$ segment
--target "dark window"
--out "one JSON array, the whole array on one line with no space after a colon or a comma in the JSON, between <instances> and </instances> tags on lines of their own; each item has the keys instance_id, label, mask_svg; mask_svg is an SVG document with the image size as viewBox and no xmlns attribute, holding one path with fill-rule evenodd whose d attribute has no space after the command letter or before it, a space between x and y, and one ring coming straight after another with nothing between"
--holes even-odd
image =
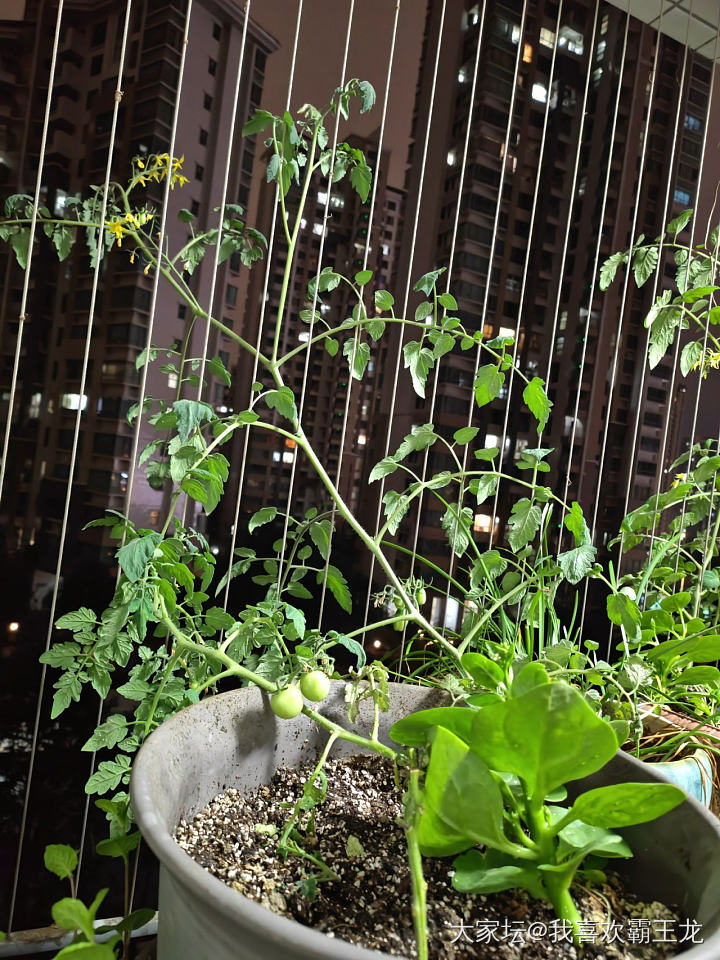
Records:
<instances>
[{"instance_id":1,"label":"dark window","mask_svg":"<svg viewBox=\"0 0 720 960\"><path fill-rule=\"evenodd\" d=\"M204 97L203 105L206 110L211 110L212 107L213 97L206 93L205 92Z\"/></svg>"},{"instance_id":2,"label":"dark window","mask_svg":"<svg viewBox=\"0 0 720 960\"><path fill-rule=\"evenodd\" d=\"M195 169L195 180L202 181L204 174L204 168L201 164L196 164Z\"/></svg>"},{"instance_id":3,"label":"dark window","mask_svg":"<svg viewBox=\"0 0 720 960\"><path fill-rule=\"evenodd\" d=\"M226 287L225 301L228 306L235 306L237 301L237 287L229 283Z\"/></svg>"},{"instance_id":4,"label":"dark window","mask_svg":"<svg viewBox=\"0 0 720 960\"><path fill-rule=\"evenodd\" d=\"M106 35L106 21L102 21L94 25L91 38L91 47L99 46L104 43Z\"/></svg>"},{"instance_id":5,"label":"dark window","mask_svg":"<svg viewBox=\"0 0 720 960\"><path fill-rule=\"evenodd\" d=\"M110 324L107 329L107 342L111 344L126 344L136 346L144 346L147 338L147 333L144 328L130 324Z\"/></svg>"},{"instance_id":6,"label":"dark window","mask_svg":"<svg viewBox=\"0 0 720 960\"><path fill-rule=\"evenodd\" d=\"M261 51L257 49L255 59L255 68L261 71L264 71L266 62L266 54Z\"/></svg>"},{"instance_id":7,"label":"dark window","mask_svg":"<svg viewBox=\"0 0 720 960\"><path fill-rule=\"evenodd\" d=\"M100 73L102 69L103 59L103 54L99 54L92 58L90 66L90 75L96 75Z\"/></svg>"},{"instance_id":8,"label":"dark window","mask_svg":"<svg viewBox=\"0 0 720 960\"><path fill-rule=\"evenodd\" d=\"M179 319L183 319L186 317L187 307L185 304L180 304L178 307L178 315L177 313Z\"/></svg>"},{"instance_id":9,"label":"dark window","mask_svg":"<svg viewBox=\"0 0 720 960\"><path fill-rule=\"evenodd\" d=\"M121 457L125 458L129 457L131 446L131 437L119 436L113 433L96 433L93 438L93 452L104 455Z\"/></svg>"},{"instance_id":10,"label":"dark window","mask_svg":"<svg viewBox=\"0 0 720 960\"><path fill-rule=\"evenodd\" d=\"M212 34L214 40L219 41L221 37L222 29L221 25L217 23L213 23Z\"/></svg>"},{"instance_id":11,"label":"dark window","mask_svg":"<svg viewBox=\"0 0 720 960\"><path fill-rule=\"evenodd\" d=\"M215 76L217 69L217 62L213 58L209 58L208 63L208 71L210 75Z\"/></svg>"},{"instance_id":12,"label":"dark window","mask_svg":"<svg viewBox=\"0 0 720 960\"><path fill-rule=\"evenodd\" d=\"M199 134L199 141L201 145L205 146L208 142L208 131L201 128Z\"/></svg>"},{"instance_id":13,"label":"dark window","mask_svg":"<svg viewBox=\"0 0 720 960\"><path fill-rule=\"evenodd\" d=\"M191 202L191 212L194 216L198 216L200 206L199 201L193 199Z\"/></svg>"}]
</instances>

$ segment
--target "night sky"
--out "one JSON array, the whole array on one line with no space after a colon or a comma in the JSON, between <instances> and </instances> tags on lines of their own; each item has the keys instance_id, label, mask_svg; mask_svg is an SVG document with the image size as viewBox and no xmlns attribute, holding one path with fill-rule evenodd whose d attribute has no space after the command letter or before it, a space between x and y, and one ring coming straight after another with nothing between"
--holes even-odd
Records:
<instances>
[{"instance_id":1,"label":"night sky","mask_svg":"<svg viewBox=\"0 0 720 960\"><path fill-rule=\"evenodd\" d=\"M340 80L350 4L349 0L304 0L295 79L291 110L306 102L324 104ZM402 187L414 101L418 64L425 20L426 0L400 0L400 13L384 144L393 151L389 179L390 185ZM347 76L369 80L376 88L378 101L374 109L360 118L356 111L344 134L351 132L367 135L377 128L380 123L396 3L392 0L355 0ZM275 112L283 109L286 99L292 47L296 25L297 0L253 0L250 17L280 42L280 48L269 58L262 105Z\"/></svg>"}]
</instances>

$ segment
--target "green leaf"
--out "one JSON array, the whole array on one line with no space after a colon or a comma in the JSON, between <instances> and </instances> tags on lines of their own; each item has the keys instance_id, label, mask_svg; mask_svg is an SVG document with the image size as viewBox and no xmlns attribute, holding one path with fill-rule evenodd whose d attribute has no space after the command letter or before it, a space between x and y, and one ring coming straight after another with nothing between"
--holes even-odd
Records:
<instances>
[{"instance_id":1,"label":"green leaf","mask_svg":"<svg viewBox=\"0 0 720 960\"><path fill-rule=\"evenodd\" d=\"M358 81L358 90L362 98L362 104L360 112L364 113L370 110L374 105L376 101L376 94L374 88L370 82L366 81Z\"/></svg>"},{"instance_id":2,"label":"green leaf","mask_svg":"<svg viewBox=\"0 0 720 960\"><path fill-rule=\"evenodd\" d=\"M444 727L437 727L433 737L429 764L426 776L424 803L418 826L418 839L421 851L426 856L447 856L461 852L476 844L485 844L495 849L510 850L514 847L505 837L503 825L503 804L500 790L485 762L461 740Z\"/></svg>"},{"instance_id":3,"label":"green leaf","mask_svg":"<svg viewBox=\"0 0 720 960\"><path fill-rule=\"evenodd\" d=\"M248 523L248 532L251 533L257 528L274 520L277 515L278 511L276 507L268 506L270 507L264 507L257 511L250 519Z\"/></svg>"},{"instance_id":4,"label":"green leaf","mask_svg":"<svg viewBox=\"0 0 720 960\"><path fill-rule=\"evenodd\" d=\"M512 549L516 552L533 540L541 524L542 514L540 507L534 504L527 498L522 498L514 504L507 524L509 529L508 540Z\"/></svg>"},{"instance_id":5,"label":"green leaf","mask_svg":"<svg viewBox=\"0 0 720 960\"><path fill-rule=\"evenodd\" d=\"M290 634L289 639L294 640L303 640L306 630L306 620L305 615L302 611L288 603L284 607L286 619L292 625L288 632Z\"/></svg>"},{"instance_id":6,"label":"green leaf","mask_svg":"<svg viewBox=\"0 0 720 960\"><path fill-rule=\"evenodd\" d=\"M178 433L183 443L187 442L190 435L204 420L210 420L214 418L214 412L211 406L202 402L184 399L173 402L173 410L177 416L177 423Z\"/></svg>"},{"instance_id":7,"label":"green leaf","mask_svg":"<svg viewBox=\"0 0 720 960\"><path fill-rule=\"evenodd\" d=\"M446 268L443 267L436 270L426 273L417 281L413 287L414 292L421 292L428 296L432 295L436 283L440 276L444 273Z\"/></svg>"},{"instance_id":8,"label":"green leaf","mask_svg":"<svg viewBox=\"0 0 720 960\"><path fill-rule=\"evenodd\" d=\"M537 429L538 435L541 435L548 421L552 405L544 389L545 385L543 380L538 377L534 377L527 385L523 392L523 399L533 415L538 422Z\"/></svg>"},{"instance_id":9,"label":"green leaf","mask_svg":"<svg viewBox=\"0 0 720 960\"><path fill-rule=\"evenodd\" d=\"M641 287L653 273L656 269L658 264L658 249L654 246L649 246L636 249L633 261L633 272L637 286Z\"/></svg>"},{"instance_id":10,"label":"green leaf","mask_svg":"<svg viewBox=\"0 0 720 960\"><path fill-rule=\"evenodd\" d=\"M479 406L483 406L489 403L498 396L504 383L505 375L499 368L492 364L488 364L479 368L474 384L476 402Z\"/></svg>"},{"instance_id":11,"label":"green leaf","mask_svg":"<svg viewBox=\"0 0 720 960\"><path fill-rule=\"evenodd\" d=\"M351 338L346 340L343 346L343 356L347 359L351 369L351 376L355 379L361 380L370 359L370 347L368 343L364 342L357 342L355 338Z\"/></svg>"},{"instance_id":12,"label":"green leaf","mask_svg":"<svg viewBox=\"0 0 720 960\"><path fill-rule=\"evenodd\" d=\"M601 291L605 291L610 286L614 279L618 268L622 264L627 263L628 257L627 252L619 252L614 254L605 261L601 268L599 286Z\"/></svg>"},{"instance_id":13,"label":"green leaf","mask_svg":"<svg viewBox=\"0 0 720 960\"><path fill-rule=\"evenodd\" d=\"M147 681L135 676L131 676L129 680L117 688L117 692L122 696L132 700L141 701L153 690L152 685Z\"/></svg>"},{"instance_id":14,"label":"green leaf","mask_svg":"<svg viewBox=\"0 0 720 960\"><path fill-rule=\"evenodd\" d=\"M82 747L82 751L95 751L104 747L108 748L112 748L125 739L128 732L128 726L124 717L119 714L113 714L97 727L95 731Z\"/></svg>"},{"instance_id":15,"label":"green leaf","mask_svg":"<svg viewBox=\"0 0 720 960\"><path fill-rule=\"evenodd\" d=\"M327 560L330 544L331 523L329 519L322 520L313 522L309 529L309 534L318 551L323 559Z\"/></svg>"},{"instance_id":16,"label":"green leaf","mask_svg":"<svg viewBox=\"0 0 720 960\"><path fill-rule=\"evenodd\" d=\"M53 644L49 650L45 652L38 658L40 662L59 669L66 669L73 666L82 648L75 642L70 641L66 642L58 643Z\"/></svg>"},{"instance_id":17,"label":"green leaf","mask_svg":"<svg viewBox=\"0 0 720 960\"><path fill-rule=\"evenodd\" d=\"M703 346L701 341L691 341L685 345L681 354L680 365L683 376L687 376L692 369L701 361L703 354Z\"/></svg>"},{"instance_id":18,"label":"green leaf","mask_svg":"<svg viewBox=\"0 0 720 960\"><path fill-rule=\"evenodd\" d=\"M472 731L471 748L494 770L514 774L522 779L530 798L546 796L567 782L589 775L602 767L617 751L617 740L614 732L607 722L601 719L579 691L562 681L537 686L521 696L493 703L476 712Z\"/></svg>"},{"instance_id":19,"label":"green leaf","mask_svg":"<svg viewBox=\"0 0 720 960\"><path fill-rule=\"evenodd\" d=\"M436 727L441 726L448 730L465 743L469 743L471 738L474 712L466 707L438 707L423 710L412 713L398 721L390 728L389 735L397 743L405 746L418 747L427 745Z\"/></svg>"},{"instance_id":20,"label":"green leaf","mask_svg":"<svg viewBox=\"0 0 720 960\"><path fill-rule=\"evenodd\" d=\"M57 620L55 626L59 629L68 629L74 632L83 632L91 628L95 625L97 618L93 610L85 607L81 607L76 611L64 615Z\"/></svg>"},{"instance_id":21,"label":"green leaf","mask_svg":"<svg viewBox=\"0 0 720 960\"><path fill-rule=\"evenodd\" d=\"M464 445L471 442L477 435L479 431L479 427L464 427L456 431L453 435L454 442L460 445Z\"/></svg>"},{"instance_id":22,"label":"green leaf","mask_svg":"<svg viewBox=\"0 0 720 960\"><path fill-rule=\"evenodd\" d=\"M352 598L345 578L341 571L331 563L327 568L327 586L330 590L339 606L350 614L352 607ZM324 578L324 571L320 570L317 574L317 583L322 585Z\"/></svg>"},{"instance_id":23,"label":"green leaf","mask_svg":"<svg viewBox=\"0 0 720 960\"><path fill-rule=\"evenodd\" d=\"M328 634L328 638L334 643L341 645L356 657L357 666L360 670L366 663L366 655L364 649L360 643L353 638L347 636L341 633L332 631Z\"/></svg>"},{"instance_id":24,"label":"green leaf","mask_svg":"<svg viewBox=\"0 0 720 960\"><path fill-rule=\"evenodd\" d=\"M500 478L495 474L486 474L478 478L473 478L468 485L468 489L476 496L478 506L496 492Z\"/></svg>"},{"instance_id":25,"label":"green leaf","mask_svg":"<svg viewBox=\"0 0 720 960\"><path fill-rule=\"evenodd\" d=\"M130 758L120 753L113 761L101 761L96 772L88 779L85 789L88 794L96 793L101 795L117 788L125 775L130 773Z\"/></svg>"},{"instance_id":26,"label":"green leaf","mask_svg":"<svg viewBox=\"0 0 720 960\"><path fill-rule=\"evenodd\" d=\"M51 908L51 914L54 922L58 927L70 931L81 931L88 941L94 941L93 922L87 907L79 900L67 897L55 902Z\"/></svg>"},{"instance_id":27,"label":"green leaf","mask_svg":"<svg viewBox=\"0 0 720 960\"><path fill-rule=\"evenodd\" d=\"M114 858L121 858L126 859L128 854L138 847L141 839L140 831L136 831L127 835L107 838L99 842L96 846L96 851L99 855Z\"/></svg>"},{"instance_id":28,"label":"green leaf","mask_svg":"<svg viewBox=\"0 0 720 960\"><path fill-rule=\"evenodd\" d=\"M44 854L44 864L46 869L53 873L61 879L72 877L77 866L78 862L78 855L77 851L68 845L60 844L52 844L45 847Z\"/></svg>"},{"instance_id":29,"label":"green leaf","mask_svg":"<svg viewBox=\"0 0 720 960\"><path fill-rule=\"evenodd\" d=\"M407 342L403 348L404 367L410 371L413 387L416 393L421 397L425 398L425 387L428 375L436 360L431 350L417 342Z\"/></svg>"},{"instance_id":30,"label":"green leaf","mask_svg":"<svg viewBox=\"0 0 720 960\"><path fill-rule=\"evenodd\" d=\"M19 228L9 236L9 241L16 257L17 262L21 269L25 269L27 264L30 236L30 226Z\"/></svg>"},{"instance_id":31,"label":"green leaf","mask_svg":"<svg viewBox=\"0 0 720 960\"><path fill-rule=\"evenodd\" d=\"M190 223L195 219L195 215L189 210L185 208L181 208L178 212L177 216L179 221L183 223Z\"/></svg>"},{"instance_id":32,"label":"green leaf","mask_svg":"<svg viewBox=\"0 0 720 960\"><path fill-rule=\"evenodd\" d=\"M375 307L381 311L386 311L391 309L394 304L394 296L388 291L383 289L375 290L374 297L374 301Z\"/></svg>"},{"instance_id":33,"label":"green leaf","mask_svg":"<svg viewBox=\"0 0 720 960\"><path fill-rule=\"evenodd\" d=\"M324 339L324 346L327 353L332 357L336 356L338 352L339 346L339 341L332 337L328 337Z\"/></svg>"},{"instance_id":34,"label":"green leaf","mask_svg":"<svg viewBox=\"0 0 720 960\"><path fill-rule=\"evenodd\" d=\"M392 536L396 533L400 523L409 509L410 501L408 497L396 491L390 490L385 493L383 497L383 507L386 519L388 531Z\"/></svg>"},{"instance_id":35,"label":"green leaf","mask_svg":"<svg viewBox=\"0 0 720 960\"><path fill-rule=\"evenodd\" d=\"M371 280L373 276L373 272L370 270L364 270L357 273L354 278L356 283L360 286L364 286Z\"/></svg>"},{"instance_id":36,"label":"green leaf","mask_svg":"<svg viewBox=\"0 0 720 960\"><path fill-rule=\"evenodd\" d=\"M453 866L452 887L461 892L485 895L508 890L526 889L536 899L545 900L546 894L541 875L537 868L519 860L493 867L495 860L494 851L488 849L484 854L477 850L470 850L455 859Z\"/></svg>"},{"instance_id":37,"label":"green leaf","mask_svg":"<svg viewBox=\"0 0 720 960\"><path fill-rule=\"evenodd\" d=\"M470 532L473 516L472 510L468 507L463 507L459 513L457 505L449 504L441 520L441 525L456 556L460 557L464 555L469 545L471 537Z\"/></svg>"},{"instance_id":38,"label":"green leaf","mask_svg":"<svg viewBox=\"0 0 720 960\"><path fill-rule=\"evenodd\" d=\"M456 299L448 292L438 295L438 301L441 306L447 310L457 311L458 307Z\"/></svg>"},{"instance_id":39,"label":"green leaf","mask_svg":"<svg viewBox=\"0 0 720 960\"><path fill-rule=\"evenodd\" d=\"M272 390L267 393L264 398L267 405L270 409L276 409L281 416L289 420L293 421L297 420L297 411L294 399L294 395L290 387L285 386L277 390Z\"/></svg>"},{"instance_id":40,"label":"green leaf","mask_svg":"<svg viewBox=\"0 0 720 960\"><path fill-rule=\"evenodd\" d=\"M156 533L151 533L134 539L118 550L116 554L121 570L130 582L137 582L143 577L149 561L152 557L157 545L161 539L160 534Z\"/></svg>"},{"instance_id":41,"label":"green leaf","mask_svg":"<svg viewBox=\"0 0 720 960\"><path fill-rule=\"evenodd\" d=\"M228 612L217 606L213 606L205 611L205 621L207 626L212 630L217 632L230 630L234 626L235 620Z\"/></svg>"},{"instance_id":42,"label":"green leaf","mask_svg":"<svg viewBox=\"0 0 720 960\"><path fill-rule=\"evenodd\" d=\"M369 166L364 163L357 163L350 169L350 182L364 204L367 200L370 192L372 181L372 172Z\"/></svg>"},{"instance_id":43,"label":"green leaf","mask_svg":"<svg viewBox=\"0 0 720 960\"><path fill-rule=\"evenodd\" d=\"M477 685L494 691L505 682L505 672L497 663L485 655L475 652L463 654L461 661L462 665Z\"/></svg>"},{"instance_id":44,"label":"green leaf","mask_svg":"<svg viewBox=\"0 0 720 960\"><path fill-rule=\"evenodd\" d=\"M646 822L653 820L678 806L685 798L684 792L676 786L669 784L635 783L621 783L589 790L577 797L568 816L588 824L605 828L618 828Z\"/></svg>"},{"instance_id":45,"label":"green leaf","mask_svg":"<svg viewBox=\"0 0 720 960\"><path fill-rule=\"evenodd\" d=\"M73 234L71 228L63 224L58 224L55 228L52 238L58 256L58 260L62 262L68 257L73 243Z\"/></svg>"},{"instance_id":46,"label":"green leaf","mask_svg":"<svg viewBox=\"0 0 720 960\"><path fill-rule=\"evenodd\" d=\"M639 640L641 635L640 623L642 619L637 604L623 593L608 595L606 603L608 616L612 623L622 626L629 641Z\"/></svg>"},{"instance_id":47,"label":"green leaf","mask_svg":"<svg viewBox=\"0 0 720 960\"><path fill-rule=\"evenodd\" d=\"M570 584L577 584L587 575L594 565L597 552L596 548L591 544L583 545L561 553L557 557L557 562L565 577Z\"/></svg>"},{"instance_id":48,"label":"green leaf","mask_svg":"<svg viewBox=\"0 0 720 960\"><path fill-rule=\"evenodd\" d=\"M271 124L274 118L272 114L265 110L256 110L252 117L244 126L242 130L242 136L247 137L263 131Z\"/></svg>"},{"instance_id":49,"label":"green leaf","mask_svg":"<svg viewBox=\"0 0 720 960\"><path fill-rule=\"evenodd\" d=\"M692 218L693 213L693 209L687 209L680 214L668 223L667 228L667 233L672 234L674 238L685 228Z\"/></svg>"},{"instance_id":50,"label":"green leaf","mask_svg":"<svg viewBox=\"0 0 720 960\"><path fill-rule=\"evenodd\" d=\"M220 357L213 357L208 361L207 366L210 373L222 381L227 386L231 386L231 378L230 374L223 363Z\"/></svg>"},{"instance_id":51,"label":"green leaf","mask_svg":"<svg viewBox=\"0 0 720 960\"><path fill-rule=\"evenodd\" d=\"M117 955L114 949L114 945L117 941L117 937L102 943L91 942L80 942L71 944L63 949L56 955L55 960L117 960Z\"/></svg>"},{"instance_id":52,"label":"green leaf","mask_svg":"<svg viewBox=\"0 0 720 960\"><path fill-rule=\"evenodd\" d=\"M398 463L391 457L386 457L375 465L372 469L369 476L368 483L371 483L375 481L391 474L398 469Z\"/></svg>"}]
</instances>

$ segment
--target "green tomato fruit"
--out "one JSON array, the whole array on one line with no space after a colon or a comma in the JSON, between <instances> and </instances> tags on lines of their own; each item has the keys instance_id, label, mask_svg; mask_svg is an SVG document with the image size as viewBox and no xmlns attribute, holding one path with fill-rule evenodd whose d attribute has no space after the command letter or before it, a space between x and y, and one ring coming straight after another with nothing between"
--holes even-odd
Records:
<instances>
[{"instance_id":1,"label":"green tomato fruit","mask_svg":"<svg viewBox=\"0 0 720 960\"><path fill-rule=\"evenodd\" d=\"M400 632L404 630L405 626L405 622L403 621L397 621L393 623L393 627L395 631Z\"/></svg>"},{"instance_id":2,"label":"green tomato fruit","mask_svg":"<svg viewBox=\"0 0 720 960\"><path fill-rule=\"evenodd\" d=\"M315 670L303 675L300 680L300 689L305 698L314 702L320 702L326 698L330 690L330 679L325 673L319 670Z\"/></svg>"},{"instance_id":3,"label":"green tomato fruit","mask_svg":"<svg viewBox=\"0 0 720 960\"><path fill-rule=\"evenodd\" d=\"M427 593L424 587L418 590L416 596L416 601L418 606L422 606L426 603L427 599Z\"/></svg>"},{"instance_id":4,"label":"green tomato fruit","mask_svg":"<svg viewBox=\"0 0 720 960\"><path fill-rule=\"evenodd\" d=\"M272 711L279 717L283 719L291 719L297 716L301 713L303 706L303 698L299 688L293 684L279 691L271 696L270 703Z\"/></svg>"}]
</instances>

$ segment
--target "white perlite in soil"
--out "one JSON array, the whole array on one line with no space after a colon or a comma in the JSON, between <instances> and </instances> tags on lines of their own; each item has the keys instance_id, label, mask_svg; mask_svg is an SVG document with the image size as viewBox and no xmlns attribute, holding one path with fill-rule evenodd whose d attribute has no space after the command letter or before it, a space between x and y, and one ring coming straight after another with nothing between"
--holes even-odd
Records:
<instances>
[{"instance_id":1,"label":"white perlite in soil","mask_svg":"<svg viewBox=\"0 0 720 960\"><path fill-rule=\"evenodd\" d=\"M333 936L372 949L409 958L416 957L411 912L410 882L402 820L402 799L394 781L391 763L377 757L358 756L326 763L328 787L326 801L315 809L314 832L305 837L304 848L334 871L339 879L314 885L315 865L292 855L283 860L276 853L277 840L314 766L278 770L271 783L246 796L232 789L214 798L191 822L181 821L176 834L177 843L201 866L245 896L275 912ZM475 960L479 957L512 960L573 960L580 955L550 906L520 891L483 896L461 895L450 886L452 859L429 859L424 861L428 890L428 926L431 960ZM675 955L692 944L678 942L692 930L676 912L659 903L644 903L622 890L615 876L599 889L578 888L572 891L587 927L588 940L581 957L606 960L654 960ZM298 822L304 834L308 813Z\"/></svg>"}]
</instances>

